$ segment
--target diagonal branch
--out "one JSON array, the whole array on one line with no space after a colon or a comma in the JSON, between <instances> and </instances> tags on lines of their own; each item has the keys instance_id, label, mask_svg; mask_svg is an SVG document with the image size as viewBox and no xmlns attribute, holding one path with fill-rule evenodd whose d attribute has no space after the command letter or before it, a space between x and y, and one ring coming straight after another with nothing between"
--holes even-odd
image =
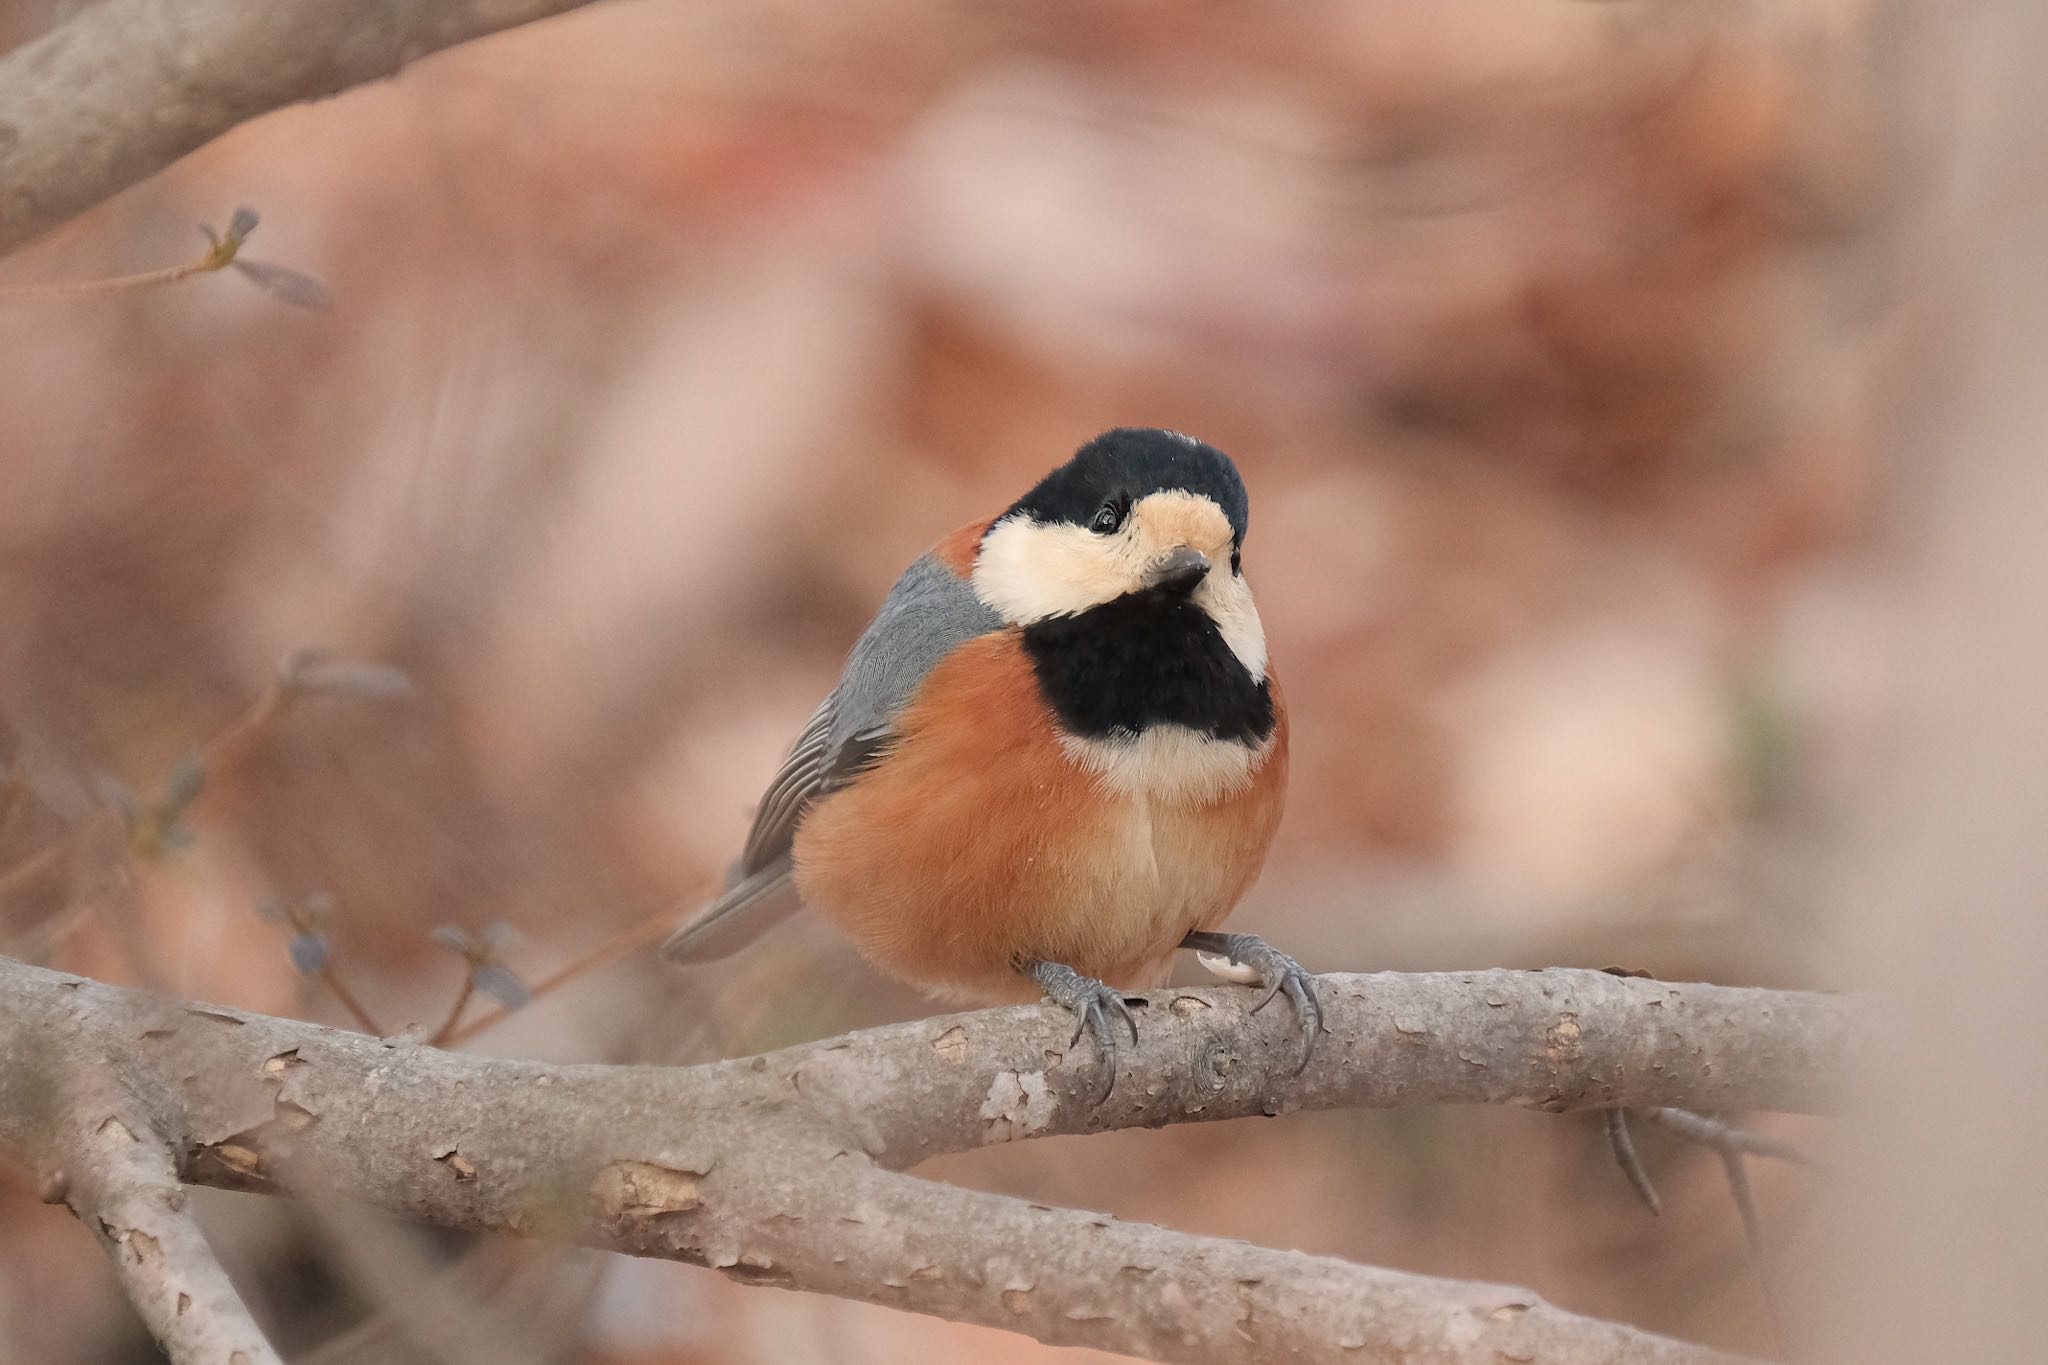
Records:
<instances>
[{"instance_id":1,"label":"diagonal branch","mask_svg":"<svg viewBox=\"0 0 2048 1365\"><path fill-rule=\"evenodd\" d=\"M174 1365L214 1365L218 1361L244 1365L282 1365L261 1333L186 1207L187 1196L166 1149L150 1135L135 1133L111 1116L76 1148L77 1174L68 1181L64 1199L104 1249L127 1296Z\"/></svg>"},{"instance_id":2,"label":"diagonal branch","mask_svg":"<svg viewBox=\"0 0 2048 1365\"><path fill-rule=\"evenodd\" d=\"M10 1146L5 1107L28 1055L126 1059L167 1089L182 1120L179 1169L187 1181L236 1189L340 1195L442 1227L533 1234L710 1266L743 1281L832 1293L1026 1332L1041 1339L1200 1363L1271 1357L1368 1362L1720 1360L1714 1353L1561 1312L1524 1291L1432 1279L1261 1249L953 1189L898 1173L930 1155L1025 1137L1340 1106L1510 1102L1556 1110L1607 1106L1810 1109L1823 1102L1863 1023L1853 1003L1824 996L1623 979L1586 971L1330 976L1319 981L1331 1031L1299 1077L1291 1021L1248 1013L1254 993L1228 987L1154 992L1110 1102L1093 1108L1093 1053L1067 1057L1065 1019L1044 1007L1015 1007L906 1023L736 1061L686 1068L562 1066L472 1057L294 1022L171 1001L0 960L0 1041L23 1044L0 1050L0 1146Z\"/></svg>"},{"instance_id":3,"label":"diagonal branch","mask_svg":"<svg viewBox=\"0 0 2048 1365\"><path fill-rule=\"evenodd\" d=\"M12 1155L39 1168L42 1197L66 1204L101 1245L132 1305L174 1365L281 1365L186 1207L187 1196L163 1130L175 1116L176 1098L153 1073L116 1058L111 1066L96 1066L62 1048L65 1036L22 1026L26 1021L0 1010L0 1048L11 1064L0 1066L0 1144Z\"/></svg>"},{"instance_id":4,"label":"diagonal branch","mask_svg":"<svg viewBox=\"0 0 2048 1365\"><path fill-rule=\"evenodd\" d=\"M1187 1233L970 1190L842 1160L820 1168L779 1206L776 1217L728 1244L713 1263L741 1280L806 1289L1019 1332L1048 1343L1086 1346L1158 1360L1233 1365L1248 1360L1328 1361L1362 1365L1496 1365L1503 1361L1591 1365L1734 1365L1736 1357L1560 1310L1526 1289L1424 1276ZM620 1249L692 1259L682 1221L643 1219L620 1239Z\"/></svg>"}]
</instances>

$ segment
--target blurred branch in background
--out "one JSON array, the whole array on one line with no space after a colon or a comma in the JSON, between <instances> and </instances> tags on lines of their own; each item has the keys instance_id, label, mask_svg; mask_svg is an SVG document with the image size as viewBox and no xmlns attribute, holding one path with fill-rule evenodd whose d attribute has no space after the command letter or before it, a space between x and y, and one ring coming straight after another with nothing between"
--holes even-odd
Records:
<instances>
[{"instance_id":1,"label":"blurred branch in background","mask_svg":"<svg viewBox=\"0 0 2048 1365\"><path fill-rule=\"evenodd\" d=\"M589 0L429 0L397 6L290 0L254 7L231 0L104 0L78 10L51 31L0 58L0 254L5 252L135 183L245 120L288 104L330 95L393 74L412 61L468 40L575 8Z\"/></svg>"},{"instance_id":2,"label":"blurred branch in background","mask_svg":"<svg viewBox=\"0 0 2048 1365\"><path fill-rule=\"evenodd\" d=\"M165 776L159 796L145 800L115 776L102 775L95 785L99 802L34 852L0 871L0 908L68 862L74 879L102 885L129 882L134 865L153 863L191 848L196 838L186 818L214 782L231 772L296 703L309 696L328 695L382 702L409 697L414 687L403 671L386 665L337 659L321 648L300 648L279 660L267 685L247 709L201 743L181 754ZM381 1031L336 967L322 922L332 910L332 897L318 892L291 906L265 905L264 916L291 924L290 956L300 972L321 978L359 1025L373 1033ZM149 945L142 943L119 898L109 898L115 933L138 979L153 986L162 985ZM89 916L95 899L73 893L73 908L45 927L38 940L8 946L33 958L45 955ZM92 837L109 818L119 824L119 840Z\"/></svg>"},{"instance_id":3,"label":"blurred branch in background","mask_svg":"<svg viewBox=\"0 0 2048 1365\"><path fill-rule=\"evenodd\" d=\"M1731 1357L1557 1310L1523 1290L1427 1278L1215 1240L974 1192L902 1174L933 1156L1022 1139L1349 1105L1508 1103L1559 1111L1607 1105L1804 1109L1816 1108L1866 1041L1858 1007L1826 996L1628 980L1588 971L1332 976L1320 980L1330 1030L1304 1072L1287 1077L1298 1043L1290 1021L1257 1020L1244 990L1170 990L1147 1000L1145 1042L1126 1060L1111 1102L1097 1106L1089 1052L1062 1053L1064 1017L1022 1006L901 1024L738 1061L688 1068L559 1066L481 1059L152 996L0 959L0 1142L61 1189L96 1179L110 1125L198 1185L351 1200L450 1228L525 1233L712 1266L745 1283L812 1290L1156 1359L1213 1365L1253 1358L1493 1365L1499 1360L1703 1364Z\"/></svg>"},{"instance_id":4,"label":"blurred branch in background","mask_svg":"<svg viewBox=\"0 0 2048 1365\"><path fill-rule=\"evenodd\" d=\"M1993 0L1965 6L1898 6L1899 92L1964 92L1926 132L1928 158L1939 167L1912 222L1915 249L1933 279L1926 338L1887 412L1887 453L1896 466L1902 551L1896 582L1902 641L1888 764L1866 790L1838 850L1835 951L1845 985L1884 996L1899 1028L1895 1063L1917 1081L1903 1092L1889 1067L1858 1074L1830 1201L1831 1224L1810 1359L1845 1364L1942 1360L2020 1365L2044 1356L2035 1287L2048 1282L2048 1045L2048 560L2048 386L2048 90L2038 59L2048 48L2048 7L2025 0Z\"/></svg>"}]
</instances>

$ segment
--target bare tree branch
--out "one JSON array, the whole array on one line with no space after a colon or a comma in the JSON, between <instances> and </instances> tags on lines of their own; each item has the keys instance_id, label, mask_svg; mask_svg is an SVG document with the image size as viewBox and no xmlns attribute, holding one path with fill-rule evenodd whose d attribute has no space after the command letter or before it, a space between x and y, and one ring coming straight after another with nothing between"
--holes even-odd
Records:
<instances>
[{"instance_id":1,"label":"bare tree branch","mask_svg":"<svg viewBox=\"0 0 2048 1365\"><path fill-rule=\"evenodd\" d=\"M151 1072L117 1061L99 1068L64 1048L62 1036L24 1028L7 1011L0 1011L0 1044L10 1062L0 1068L0 1142L13 1156L38 1168L43 1198L66 1204L104 1249L127 1296L174 1365L281 1365L186 1208L187 1197L165 1135L166 1120L175 1121L176 1098Z\"/></svg>"},{"instance_id":2,"label":"bare tree branch","mask_svg":"<svg viewBox=\"0 0 2048 1365\"><path fill-rule=\"evenodd\" d=\"M147 177L247 119L290 104L321 97L395 73L408 63L444 48L578 7L589 0L411 0L404 4L354 4L320 0L98 0L44 35L0 57L0 254Z\"/></svg>"},{"instance_id":3,"label":"bare tree branch","mask_svg":"<svg viewBox=\"0 0 2048 1365\"><path fill-rule=\"evenodd\" d=\"M106 1251L124 1290L152 1334L175 1365L281 1365L185 1207L187 1195L166 1148L151 1135L134 1133L111 1116L75 1149L77 1172L66 1185L65 1200Z\"/></svg>"},{"instance_id":4,"label":"bare tree branch","mask_svg":"<svg viewBox=\"0 0 2048 1365\"><path fill-rule=\"evenodd\" d=\"M1319 982L1331 1030L1299 1077L1292 1021L1248 1013L1253 993L1226 988L1156 991L1110 1101L1093 1108L1094 1054L1067 1055L1065 1018L1044 1007L1017 1007L917 1021L745 1059L688 1068L566 1066L477 1058L300 1023L164 999L0 960L0 1144L47 1160L7 1117L29 1103L36 1058L124 1058L166 1093L184 1179L233 1189L343 1196L444 1227L535 1234L714 1267L741 1281L825 1292L1162 1360L1221 1363L1251 1356L1362 1362L1714 1361L1716 1353L1558 1311L1524 1290L1432 1279L1204 1238L947 1187L900 1173L927 1156L1025 1137L1340 1106L1507 1102L1554 1110L1616 1105L1812 1109L1827 1096L1862 1021L1852 1003L1824 996L1623 979L1590 970L1328 977Z\"/></svg>"}]
</instances>

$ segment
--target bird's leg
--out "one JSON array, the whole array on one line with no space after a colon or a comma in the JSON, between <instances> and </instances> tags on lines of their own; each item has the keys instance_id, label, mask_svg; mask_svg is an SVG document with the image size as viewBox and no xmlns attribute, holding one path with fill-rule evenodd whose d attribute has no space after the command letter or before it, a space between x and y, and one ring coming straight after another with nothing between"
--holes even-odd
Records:
<instances>
[{"instance_id":1,"label":"bird's leg","mask_svg":"<svg viewBox=\"0 0 2048 1365\"><path fill-rule=\"evenodd\" d=\"M1313 1052L1318 1034L1323 1030L1322 1015L1313 977L1294 959L1251 934L1194 931L1187 934L1180 946L1205 954L1221 956L1256 973L1258 984L1266 988L1266 993L1252 1012L1262 1010L1275 996L1284 992L1294 1007L1304 1034L1303 1054L1294 1075L1305 1068Z\"/></svg>"},{"instance_id":2,"label":"bird's leg","mask_svg":"<svg viewBox=\"0 0 2048 1365\"><path fill-rule=\"evenodd\" d=\"M1064 964L1039 960L1020 962L1019 969L1042 987L1050 1000L1075 1015L1077 1025L1068 1047L1076 1045L1084 1030L1092 1033L1101 1058L1103 1077L1101 1089L1093 1102L1098 1105L1106 1100L1115 1082L1116 1043L1113 1019L1119 1016L1129 1030L1133 1044L1138 1040L1134 1017L1119 992L1099 980L1082 975Z\"/></svg>"}]
</instances>

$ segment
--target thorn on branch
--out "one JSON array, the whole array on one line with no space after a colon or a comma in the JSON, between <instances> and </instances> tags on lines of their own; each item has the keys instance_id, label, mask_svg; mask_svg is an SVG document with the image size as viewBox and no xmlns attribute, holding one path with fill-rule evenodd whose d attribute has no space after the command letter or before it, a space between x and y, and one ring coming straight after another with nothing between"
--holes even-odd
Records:
<instances>
[{"instance_id":1,"label":"thorn on branch","mask_svg":"<svg viewBox=\"0 0 2048 1365\"><path fill-rule=\"evenodd\" d=\"M1661 1108L1647 1111L1651 1121L1694 1143L1722 1152L1732 1152L1775 1159L1810 1169L1816 1169L1821 1165L1813 1155L1797 1145L1771 1135L1733 1125L1721 1120L1681 1109Z\"/></svg>"},{"instance_id":2,"label":"thorn on branch","mask_svg":"<svg viewBox=\"0 0 2048 1365\"><path fill-rule=\"evenodd\" d=\"M1820 1164L1807 1151L1783 1139L1730 1124L1723 1120L1685 1110L1667 1107L1644 1111L1648 1119L1685 1140L1711 1149L1719 1158L1744 1231L1745 1241L1774 1334L1781 1345L1784 1339L1783 1314L1776 1293L1758 1210L1744 1160L1751 1155L1773 1159L1815 1170ZM1625 1110L1605 1110L1607 1136L1616 1160L1634 1188L1654 1214L1662 1205L1638 1159L1628 1133Z\"/></svg>"},{"instance_id":3,"label":"thorn on branch","mask_svg":"<svg viewBox=\"0 0 2048 1365\"><path fill-rule=\"evenodd\" d=\"M1747 1172L1743 1152L1724 1146L1718 1152L1743 1228L1747 1247L1774 1336L1782 1348L1784 1337L1784 1321L1763 1236L1760 1218Z\"/></svg>"},{"instance_id":4,"label":"thorn on branch","mask_svg":"<svg viewBox=\"0 0 2048 1365\"><path fill-rule=\"evenodd\" d=\"M1788 1141L1685 1110L1670 1107L1641 1111L1644 1117L1688 1141L1715 1151L1725 1161L1751 1155L1780 1160L1809 1169L1818 1169L1819 1163L1810 1153ZM1653 1214L1661 1213L1661 1201L1638 1157L1627 1126L1627 1110L1616 1108L1603 1111L1605 1130L1613 1156L1636 1193Z\"/></svg>"},{"instance_id":5,"label":"thorn on branch","mask_svg":"<svg viewBox=\"0 0 2048 1365\"><path fill-rule=\"evenodd\" d=\"M1603 1111L1605 1129L1612 1154L1635 1192L1653 1216L1661 1215L1661 1200L1637 1154L1628 1128L1626 1110L1614 1108Z\"/></svg>"}]
</instances>

